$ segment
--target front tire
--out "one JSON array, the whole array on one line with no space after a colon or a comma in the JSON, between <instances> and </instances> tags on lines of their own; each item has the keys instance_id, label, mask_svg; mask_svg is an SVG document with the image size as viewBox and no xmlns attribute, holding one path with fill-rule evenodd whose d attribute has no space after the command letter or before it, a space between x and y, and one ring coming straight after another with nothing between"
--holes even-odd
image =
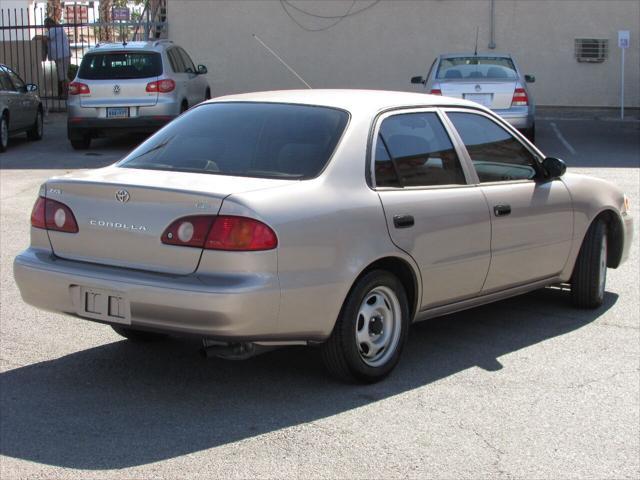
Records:
<instances>
[{"instance_id":1,"label":"front tire","mask_svg":"<svg viewBox=\"0 0 640 480\"><path fill-rule=\"evenodd\" d=\"M590 226L580 250L571 280L571 290L572 302L576 307L586 309L595 309L602 305L605 293L607 265L607 232L606 225L602 220L598 220Z\"/></svg>"},{"instance_id":2,"label":"front tire","mask_svg":"<svg viewBox=\"0 0 640 480\"><path fill-rule=\"evenodd\" d=\"M164 336L161 334L138 330L131 329L126 327L111 325L111 327L116 333L125 338L131 341L136 342L148 342L156 340L161 338Z\"/></svg>"},{"instance_id":3,"label":"front tire","mask_svg":"<svg viewBox=\"0 0 640 480\"><path fill-rule=\"evenodd\" d=\"M27 138L32 141L37 141L42 139L43 135L43 115L42 110L39 109L37 113L36 118L34 124L31 129L27 131Z\"/></svg>"},{"instance_id":4,"label":"front tire","mask_svg":"<svg viewBox=\"0 0 640 480\"><path fill-rule=\"evenodd\" d=\"M7 115L2 115L0 118L0 152L5 152L8 146L9 132Z\"/></svg>"},{"instance_id":5,"label":"front tire","mask_svg":"<svg viewBox=\"0 0 640 480\"><path fill-rule=\"evenodd\" d=\"M375 270L366 274L356 283L345 302L330 338L321 347L321 354L326 367L332 375L342 380L351 382L372 383L383 379L391 372L398 362L407 337L410 320L408 302L404 287L396 276L382 270Z\"/></svg>"}]
</instances>

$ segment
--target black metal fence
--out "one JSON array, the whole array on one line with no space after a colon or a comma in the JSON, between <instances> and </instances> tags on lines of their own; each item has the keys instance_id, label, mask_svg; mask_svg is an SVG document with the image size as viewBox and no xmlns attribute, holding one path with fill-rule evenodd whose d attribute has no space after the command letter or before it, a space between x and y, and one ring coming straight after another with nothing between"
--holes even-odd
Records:
<instances>
[{"instance_id":1,"label":"black metal fence","mask_svg":"<svg viewBox=\"0 0 640 480\"><path fill-rule=\"evenodd\" d=\"M35 6L27 8L0 8L0 62L12 68L28 83L36 84L46 109L52 111L66 111L67 84L73 79L85 53L97 44L107 42L127 42L154 39L164 37L168 28L164 12L162 16L146 7L125 20L112 20L119 15L111 15L110 22L100 21L97 10L92 9L86 4L66 4L63 17L53 28L60 28L69 43L69 58L57 61L52 58L49 37L49 30L45 25L45 19L49 16L46 8Z\"/></svg>"}]
</instances>

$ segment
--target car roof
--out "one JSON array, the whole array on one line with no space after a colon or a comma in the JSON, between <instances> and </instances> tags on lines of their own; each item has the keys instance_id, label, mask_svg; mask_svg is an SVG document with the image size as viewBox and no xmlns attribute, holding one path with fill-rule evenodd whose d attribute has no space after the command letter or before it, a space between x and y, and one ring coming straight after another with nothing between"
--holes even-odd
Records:
<instances>
[{"instance_id":1,"label":"car roof","mask_svg":"<svg viewBox=\"0 0 640 480\"><path fill-rule=\"evenodd\" d=\"M460 106L478 108L477 104L465 100L422 93L394 91L349 89L306 89L304 90L288 90L255 92L224 96L210 100L206 103L229 102L250 102L287 103L330 107L344 109L353 113L362 112L368 113L397 108L440 106Z\"/></svg>"},{"instance_id":2,"label":"car roof","mask_svg":"<svg viewBox=\"0 0 640 480\"><path fill-rule=\"evenodd\" d=\"M473 56L481 57L504 58L512 58L511 54L506 53L488 52L477 52L479 53L471 52L463 52L461 53L448 53L439 55L440 58L446 58L469 57L475 57Z\"/></svg>"},{"instance_id":3,"label":"car roof","mask_svg":"<svg viewBox=\"0 0 640 480\"><path fill-rule=\"evenodd\" d=\"M159 52L174 44L171 40L164 40L146 41L118 42L97 44L96 46L90 49L88 53L99 51L103 51L116 50L120 51L127 50L138 50L155 51Z\"/></svg>"}]
</instances>

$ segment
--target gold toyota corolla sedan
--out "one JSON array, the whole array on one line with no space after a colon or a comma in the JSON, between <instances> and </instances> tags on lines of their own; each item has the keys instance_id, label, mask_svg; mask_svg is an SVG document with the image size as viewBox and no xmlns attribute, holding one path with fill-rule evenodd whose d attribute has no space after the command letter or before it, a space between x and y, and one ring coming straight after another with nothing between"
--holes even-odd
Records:
<instances>
[{"instance_id":1,"label":"gold toyota corolla sedan","mask_svg":"<svg viewBox=\"0 0 640 480\"><path fill-rule=\"evenodd\" d=\"M31 246L15 259L14 273L24 301L39 308L104 323L133 341L164 333L200 336L210 353L241 359L267 347L295 344L319 345L329 371L344 379L371 383L384 377L397 365L411 323L558 284L570 284L569 298L580 308L597 308L603 301L607 268L616 268L627 257L633 229L627 197L615 186L600 179L566 173L563 161L545 156L520 133L488 109L464 100L412 93L348 90L308 90L255 93L216 98L189 110L111 167L51 178L42 186L31 216Z\"/></svg>"}]
</instances>

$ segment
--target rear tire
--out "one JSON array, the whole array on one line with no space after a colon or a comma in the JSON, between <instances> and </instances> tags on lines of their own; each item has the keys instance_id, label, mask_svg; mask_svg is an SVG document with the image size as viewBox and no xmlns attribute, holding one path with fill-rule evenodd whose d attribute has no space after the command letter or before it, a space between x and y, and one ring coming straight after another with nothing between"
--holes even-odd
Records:
<instances>
[{"instance_id":1,"label":"rear tire","mask_svg":"<svg viewBox=\"0 0 640 480\"><path fill-rule=\"evenodd\" d=\"M43 115L42 110L39 109L37 113L36 118L34 124L31 129L27 131L27 138L32 141L37 141L42 139L43 135Z\"/></svg>"},{"instance_id":2,"label":"rear tire","mask_svg":"<svg viewBox=\"0 0 640 480\"><path fill-rule=\"evenodd\" d=\"M85 150L89 148L91 143L91 136L89 133L71 132L69 136L70 142L74 150Z\"/></svg>"},{"instance_id":3,"label":"rear tire","mask_svg":"<svg viewBox=\"0 0 640 480\"><path fill-rule=\"evenodd\" d=\"M186 100L183 100L182 104L181 102L180 114L181 114L188 110L188 104Z\"/></svg>"},{"instance_id":4,"label":"rear tire","mask_svg":"<svg viewBox=\"0 0 640 480\"><path fill-rule=\"evenodd\" d=\"M6 114L3 114L0 118L0 152L5 152L8 146L9 133L8 124L8 119Z\"/></svg>"},{"instance_id":5,"label":"rear tire","mask_svg":"<svg viewBox=\"0 0 640 480\"><path fill-rule=\"evenodd\" d=\"M535 123L528 129L527 129L523 132L527 139L531 141L533 143L535 143L535 135L536 137L535 128Z\"/></svg>"},{"instance_id":6,"label":"rear tire","mask_svg":"<svg viewBox=\"0 0 640 480\"><path fill-rule=\"evenodd\" d=\"M341 380L350 382L371 383L382 380L391 372L398 362L406 340L410 321L408 302L404 287L396 276L382 270L374 270L363 276L352 289L345 302L329 339L321 345L321 354L325 365L331 374Z\"/></svg>"},{"instance_id":7,"label":"rear tire","mask_svg":"<svg viewBox=\"0 0 640 480\"><path fill-rule=\"evenodd\" d=\"M144 331L131 329L126 327L116 326L112 325L111 327L116 333L129 340L135 342L148 342L156 340L163 338L163 335L158 333Z\"/></svg>"},{"instance_id":8,"label":"rear tire","mask_svg":"<svg viewBox=\"0 0 640 480\"><path fill-rule=\"evenodd\" d=\"M209 88L207 88L205 94L204 99L205 101L211 99L211 92Z\"/></svg>"},{"instance_id":9,"label":"rear tire","mask_svg":"<svg viewBox=\"0 0 640 480\"><path fill-rule=\"evenodd\" d=\"M586 309L595 309L603 304L606 282L607 260L607 232L606 225L601 219L591 225L583 241L574 269L571 281L571 290L572 302L576 307Z\"/></svg>"}]
</instances>

